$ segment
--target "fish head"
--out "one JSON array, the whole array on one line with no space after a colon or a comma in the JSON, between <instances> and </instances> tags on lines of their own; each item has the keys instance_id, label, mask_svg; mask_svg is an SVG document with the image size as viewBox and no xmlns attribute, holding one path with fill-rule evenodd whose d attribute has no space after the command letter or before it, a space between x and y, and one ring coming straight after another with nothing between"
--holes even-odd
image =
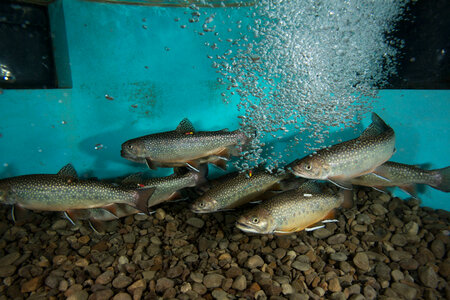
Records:
<instances>
[{"instance_id":1,"label":"fish head","mask_svg":"<svg viewBox=\"0 0 450 300\"><path fill-rule=\"evenodd\" d=\"M291 169L293 174L297 176L306 178L311 179L319 179L324 180L328 178L329 173L330 169L330 165L323 160L317 155L311 155L297 161L292 164Z\"/></svg>"},{"instance_id":2,"label":"fish head","mask_svg":"<svg viewBox=\"0 0 450 300\"><path fill-rule=\"evenodd\" d=\"M121 152L121 156L127 159L133 160L137 160L138 158L142 158L147 157L144 152L145 152L145 146L142 140L138 139L132 139L122 144Z\"/></svg>"},{"instance_id":3,"label":"fish head","mask_svg":"<svg viewBox=\"0 0 450 300\"><path fill-rule=\"evenodd\" d=\"M276 228L275 222L272 216L264 209L260 209L252 210L244 215L240 216L236 222L236 227L245 232L251 233L264 234L270 234L274 232Z\"/></svg>"},{"instance_id":4,"label":"fish head","mask_svg":"<svg viewBox=\"0 0 450 300\"><path fill-rule=\"evenodd\" d=\"M217 200L214 199L210 197L205 197L203 196L198 199L193 203L191 207L191 211L195 213L207 213L214 212L217 210L218 204Z\"/></svg>"}]
</instances>

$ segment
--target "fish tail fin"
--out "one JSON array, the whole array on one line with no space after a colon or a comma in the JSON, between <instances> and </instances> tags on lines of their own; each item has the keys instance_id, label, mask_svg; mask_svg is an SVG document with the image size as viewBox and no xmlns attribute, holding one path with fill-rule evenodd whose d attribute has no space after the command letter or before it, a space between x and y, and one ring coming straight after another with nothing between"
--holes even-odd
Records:
<instances>
[{"instance_id":1,"label":"fish tail fin","mask_svg":"<svg viewBox=\"0 0 450 300\"><path fill-rule=\"evenodd\" d=\"M343 190L338 193L340 193L339 196L342 201L342 202L341 206L344 208L349 209L353 207L353 190Z\"/></svg>"},{"instance_id":2,"label":"fish tail fin","mask_svg":"<svg viewBox=\"0 0 450 300\"><path fill-rule=\"evenodd\" d=\"M376 136L388 130L392 130L392 128L384 122L384 120L375 113L373 111L372 116L372 122L362 133L359 138L365 138L373 136Z\"/></svg>"},{"instance_id":3,"label":"fish tail fin","mask_svg":"<svg viewBox=\"0 0 450 300\"><path fill-rule=\"evenodd\" d=\"M434 182L429 184L431 186L439 190L446 192L450 192L450 166L448 167L431 171L432 175L433 173Z\"/></svg>"},{"instance_id":4,"label":"fish tail fin","mask_svg":"<svg viewBox=\"0 0 450 300\"><path fill-rule=\"evenodd\" d=\"M148 207L148 201L153 194L156 188L154 187L150 187L152 188L144 188L136 190L135 197L135 201L133 206L139 210L140 211L146 214L149 214Z\"/></svg>"},{"instance_id":5,"label":"fish tail fin","mask_svg":"<svg viewBox=\"0 0 450 300\"><path fill-rule=\"evenodd\" d=\"M249 145L256 136L257 135L257 131L251 128L247 129L249 130L238 130L234 131L237 135L237 144L234 148L230 149L230 153L235 156L238 156L243 150L245 146Z\"/></svg>"}]
</instances>

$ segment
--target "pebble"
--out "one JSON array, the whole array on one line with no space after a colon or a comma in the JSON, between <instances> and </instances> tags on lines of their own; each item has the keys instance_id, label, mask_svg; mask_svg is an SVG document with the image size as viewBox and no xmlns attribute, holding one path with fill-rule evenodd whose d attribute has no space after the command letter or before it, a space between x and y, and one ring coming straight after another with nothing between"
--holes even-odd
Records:
<instances>
[{"instance_id":1,"label":"pebble","mask_svg":"<svg viewBox=\"0 0 450 300\"><path fill-rule=\"evenodd\" d=\"M4 266L0 266L0 277L2 277L2 278L11 276L15 273L16 269L16 266L12 265L8 265Z\"/></svg>"},{"instance_id":2,"label":"pebble","mask_svg":"<svg viewBox=\"0 0 450 300\"><path fill-rule=\"evenodd\" d=\"M377 298L378 294L376 290L371 286L370 285L366 285L364 288L363 292L366 299L367 300L373 300Z\"/></svg>"},{"instance_id":3,"label":"pebble","mask_svg":"<svg viewBox=\"0 0 450 300\"><path fill-rule=\"evenodd\" d=\"M186 222L187 224L199 229L203 227L205 223L202 219L194 217L192 217L186 220Z\"/></svg>"},{"instance_id":4,"label":"pebble","mask_svg":"<svg viewBox=\"0 0 450 300\"><path fill-rule=\"evenodd\" d=\"M366 253L360 252L358 253L357 253L353 259L354 264L360 269L363 271L367 271L370 269L369 260L369 259Z\"/></svg>"},{"instance_id":5,"label":"pebble","mask_svg":"<svg viewBox=\"0 0 450 300\"><path fill-rule=\"evenodd\" d=\"M416 236L418 234L419 230L419 226L416 222L412 221L411 221L406 224L405 223L404 229L404 233L412 236Z\"/></svg>"},{"instance_id":6,"label":"pebble","mask_svg":"<svg viewBox=\"0 0 450 300\"><path fill-rule=\"evenodd\" d=\"M114 294L114 292L110 289L102 289L104 290L95 291L89 298L89 300L97 300L110 299Z\"/></svg>"},{"instance_id":7,"label":"pebble","mask_svg":"<svg viewBox=\"0 0 450 300\"><path fill-rule=\"evenodd\" d=\"M340 233L332 236L331 236L327 239L327 243L331 245L341 244L345 242L347 238L347 235Z\"/></svg>"},{"instance_id":8,"label":"pebble","mask_svg":"<svg viewBox=\"0 0 450 300\"><path fill-rule=\"evenodd\" d=\"M312 266L308 263L298 261L295 261L292 263L292 267L300 271L308 271L311 267Z\"/></svg>"},{"instance_id":9,"label":"pebble","mask_svg":"<svg viewBox=\"0 0 450 300\"><path fill-rule=\"evenodd\" d=\"M379 216L386 214L388 211L383 205L379 204L374 204L370 207L374 215Z\"/></svg>"},{"instance_id":10,"label":"pebble","mask_svg":"<svg viewBox=\"0 0 450 300\"><path fill-rule=\"evenodd\" d=\"M173 280L168 278L161 278L157 280L156 285L156 291L158 292L162 292L170 288L174 287L175 284Z\"/></svg>"},{"instance_id":11,"label":"pebble","mask_svg":"<svg viewBox=\"0 0 450 300\"><path fill-rule=\"evenodd\" d=\"M246 266L247 268L252 269L260 267L264 264L264 260L258 255L255 255L247 259Z\"/></svg>"},{"instance_id":12,"label":"pebble","mask_svg":"<svg viewBox=\"0 0 450 300\"><path fill-rule=\"evenodd\" d=\"M0 266L12 265L17 259L21 256L19 252L13 252L11 253L6 255L2 257L0 257Z\"/></svg>"},{"instance_id":13,"label":"pebble","mask_svg":"<svg viewBox=\"0 0 450 300\"><path fill-rule=\"evenodd\" d=\"M323 239L327 238L333 234L333 232L332 232L326 228L321 228L317 230L314 230L313 232L313 236L318 239Z\"/></svg>"},{"instance_id":14,"label":"pebble","mask_svg":"<svg viewBox=\"0 0 450 300\"><path fill-rule=\"evenodd\" d=\"M131 284L132 280L131 278L123 274L119 274L112 282L112 286L115 288L121 289L126 287Z\"/></svg>"},{"instance_id":15,"label":"pebble","mask_svg":"<svg viewBox=\"0 0 450 300\"><path fill-rule=\"evenodd\" d=\"M328 289L332 292L340 292L342 289L338 278L333 278L329 281L328 285Z\"/></svg>"},{"instance_id":16,"label":"pebble","mask_svg":"<svg viewBox=\"0 0 450 300\"><path fill-rule=\"evenodd\" d=\"M81 290L74 292L74 293L66 298L66 300L87 300L89 296L88 292L85 290Z\"/></svg>"},{"instance_id":17,"label":"pebble","mask_svg":"<svg viewBox=\"0 0 450 300\"><path fill-rule=\"evenodd\" d=\"M203 284L204 284L206 288L213 288L220 287L224 278L225 277L219 274L209 274L203 277Z\"/></svg>"},{"instance_id":18,"label":"pebble","mask_svg":"<svg viewBox=\"0 0 450 300\"><path fill-rule=\"evenodd\" d=\"M405 236L402 234L394 234L391 238L391 240L390 240L392 244L398 246L402 247L406 245L407 244L407 240Z\"/></svg>"},{"instance_id":19,"label":"pebble","mask_svg":"<svg viewBox=\"0 0 450 300\"><path fill-rule=\"evenodd\" d=\"M24 293L33 292L37 290L41 285L42 282L42 278L40 277L36 277L29 280L22 284L21 285L21 292Z\"/></svg>"},{"instance_id":20,"label":"pebble","mask_svg":"<svg viewBox=\"0 0 450 300\"><path fill-rule=\"evenodd\" d=\"M213 289L212 296L213 298L219 300L228 300L228 293L221 289L215 289L214 291Z\"/></svg>"},{"instance_id":21,"label":"pebble","mask_svg":"<svg viewBox=\"0 0 450 300\"><path fill-rule=\"evenodd\" d=\"M417 290L414 288L402 283L396 282L392 284L391 287L397 294L408 300L411 300L416 299L417 294Z\"/></svg>"},{"instance_id":22,"label":"pebble","mask_svg":"<svg viewBox=\"0 0 450 300\"><path fill-rule=\"evenodd\" d=\"M105 285L112 281L114 277L114 273L112 270L108 270L98 276L95 282L95 283L103 285Z\"/></svg>"},{"instance_id":23,"label":"pebble","mask_svg":"<svg viewBox=\"0 0 450 300\"><path fill-rule=\"evenodd\" d=\"M337 252L335 253L331 253L330 255L330 259L332 259L332 260L341 262L342 261L346 261L347 259L347 255L341 252Z\"/></svg>"},{"instance_id":24,"label":"pebble","mask_svg":"<svg viewBox=\"0 0 450 300\"><path fill-rule=\"evenodd\" d=\"M111 299L114 300L132 300L131 294L130 296L129 294L124 292L121 292L117 294Z\"/></svg>"},{"instance_id":25,"label":"pebble","mask_svg":"<svg viewBox=\"0 0 450 300\"><path fill-rule=\"evenodd\" d=\"M418 273L420 281L427 287L434 289L437 288L438 282L438 277L436 273L432 267L430 266L423 266L418 269Z\"/></svg>"}]
</instances>

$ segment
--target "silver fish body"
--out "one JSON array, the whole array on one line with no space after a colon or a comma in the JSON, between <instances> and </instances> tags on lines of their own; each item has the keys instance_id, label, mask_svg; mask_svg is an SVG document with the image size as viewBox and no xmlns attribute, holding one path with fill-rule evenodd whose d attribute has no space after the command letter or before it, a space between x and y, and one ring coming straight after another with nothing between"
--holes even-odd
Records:
<instances>
[{"instance_id":1,"label":"silver fish body","mask_svg":"<svg viewBox=\"0 0 450 300\"><path fill-rule=\"evenodd\" d=\"M26 175L9 178L0 180L0 202L5 204L16 205L28 209L52 211L66 211L76 209L83 209L100 207L104 207L114 203L123 203L134 207L144 212L148 212L147 201L154 191L154 188L144 189L129 189L102 182L91 180L79 180L77 177L65 175L63 171L70 165L68 165L57 174L48 174Z\"/></svg>"},{"instance_id":2,"label":"silver fish body","mask_svg":"<svg viewBox=\"0 0 450 300\"><path fill-rule=\"evenodd\" d=\"M394 130L390 127L377 115L373 113L372 118L373 122L358 138L341 143L325 148L294 162L290 166L293 173L298 176L310 179L330 180L334 182L339 181L343 181L372 172L377 167L391 158L395 151L395 135Z\"/></svg>"},{"instance_id":3,"label":"silver fish body","mask_svg":"<svg viewBox=\"0 0 450 300\"><path fill-rule=\"evenodd\" d=\"M216 131L195 131L189 120L184 119L177 128L173 131L152 134L129 140L122 144L121 156L127 159L138 162L146 162L150 168L156 169L158 167L170 167L197 166L203 163L215 163L222 167L230 155L239 155L242 149L242 146L248 143L250 139L241 130L231 131L226 130Z\"/></svg>"},{"instance_id":4,"label":"silver fish body","mask_svg":"<svg viewBox=\"0 0 450 300\"><path fill-rule=\"evenodd\" d=\"M259 169L249 174L248 172L240 173L232 177L227 175L203 195L196 200L190 209L196 213L209 213L234 208L249 202L280 183L284 179L291 175L287 174L280 175L270 174L263 169Z\"/></svg>"},{"instance_id":5,"label":"silver fish body","mask_svg":"<svg viewBox=\"0 0 450 300\"><path fill-rule=\"evenodd\" d=\"M414 195L414 185L419 184L425 184L435 188L446 192L450 192L450 167L434 170L425 170L415 166L388 161L376 168L376 173L389 180L385 180L371 173L367 174L351 179L351 183L355 185L367 186L377 188L379 189L383 187L397 186L403 189L412 195Z\"/></svg>"}]
</instances>

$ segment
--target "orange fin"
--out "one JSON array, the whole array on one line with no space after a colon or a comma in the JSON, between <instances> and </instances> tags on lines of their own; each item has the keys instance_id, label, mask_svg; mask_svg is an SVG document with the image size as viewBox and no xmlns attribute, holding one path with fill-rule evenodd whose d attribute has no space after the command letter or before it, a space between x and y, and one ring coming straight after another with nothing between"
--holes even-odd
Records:
<instances>
[{"instance_id":1,"label":"orange fin","mask_svg":"<svg viewBox=\"0 0 450 300\"><path fill-rule=\"evenodd\" d=\"M102 207L101 208L109 212L113 215L117 217L118 217L117 214L117 206L114 204L110 204L112 205L109 205Z\"/></svg>"},{"instance_id":2,"label":"orange fin","mask_svg":"<svg viewBox=\"0 0 450 300\"><path fill-rule=\"evenodd\" d=\"M219 168L223 170L226 170L227 168L227 161L226 161L222 159L217 159L217 160L210 162L214 165Z\"/></svg>"}]
</instances>

